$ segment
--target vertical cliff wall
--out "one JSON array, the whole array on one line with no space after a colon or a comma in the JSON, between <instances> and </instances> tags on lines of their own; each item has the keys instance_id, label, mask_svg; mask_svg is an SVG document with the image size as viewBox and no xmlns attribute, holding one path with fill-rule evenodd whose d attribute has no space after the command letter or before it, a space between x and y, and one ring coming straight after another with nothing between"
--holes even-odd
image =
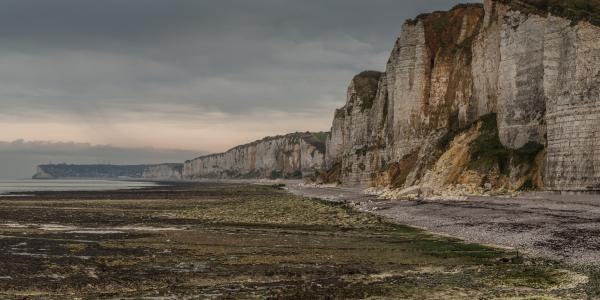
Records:
<instances>
[{"instance_id":1,"label":"vertical cliff wall","mask_svg":"<svg viewBox=\"0 0 600 300\"><path fill-rule=\"evenodd\" d=\"M461 5L449 12L438 12L420 16L405 23L388 62L386 72L377 75L377 81L373 80L367 88L374 99L364 99L357 87L357 81L376 72L363 73L354 78L350 86L346 106L336 112L328 147L327 166L341 165L340 179L343 183L367 186L372 184L401 186L414 184L439 155L439 145L450 132L475 121L478 117L478 104L472 95L473 76L471 72L472 56L471 44L479 30L484 13L480 5ZM373 103L366 108L360 105L364 102Z\"/></svg>"},{"instance_id":2,"label":"vertical cliff wall","mask_svg":"<svg viewBox=\"0 0 600 300\"><path fill-rule=\"evenodd\" d=\"M477 126L481 129L483 124L495 130L478 130L466 146L469 159L456 168L483 174L493 174L504 179L494 181L505 188L516 188L536 182L535 187L560 190L593 190L600 189L600 29L586 20L594 22L595 12L587 13L566 1L548 1L486 0L483 5L460 5L448 12L436 12L419 16L405 23L391 55L384 73L368 72L357 75L349 85L347 105L336 112L328 145L326 166L339 169L339 180L345 184L389 186L404 188L423 184L423 178L434 169L439 159L454 145L451 141ZM489 184L489 178L481 177L478 184ZM477 144L483 139L490 143ZM477 125L485 116L486 122ZM541 152L544 159L536 159Z\"/></svg>"},{"instance_id":3,"label":"vertical cliff wall","mask_svg":"<svg viewBox=\"0 0 600 300\"><path fill-rule=\"evenodd\" d=\"M327 143L327 157L328 167L341 169L340 177L335 179L345 183L366 183L370 181L371 172L379 167L380 150L384 150L383 137L379 135L384 127L385 119L382 114L385 103L381 101L384 97L378 94L379 86L385 83L383 73L372 71L366 71L354 77L347 92L348 103L342 108L336 111L331 135Z\"/></svg>"},{"instance_id":4,"label":"vertical cliff wall","mask_svg":"<svg viewBox=\"0 0 600 300\"><path fill-rule=\"evenodd\" d=\"M271 137L236 147L224 153L205 156L186 162L184 166L183 175L185 179L206 178L302 178L306 176L313 176L315 172L324 168L325 158L325 141L328 135L327 133L296 133L283 136Z\"/></svg>"},{"instance_id":5,"label":"vertical cliff wall","mask_svg":"<svg viewBox=\"0 0 600 300\"><path fill-rule=\"evenodd\" d=\"M545 32L544 89L547 99L548 97L546 119L548 130L548 162L546 176L547 185L555 189L568 190L591 189L600 190L600 28L584 23L573 26L566 20L552 17L548 19Z\"/></svg>"},{"instance_id":6,"label":"vertical cliff wall","mask_svg":"<svg viewBox=\"0 0 600 300\"><path fill-rule=\"evenodd\" d=\"M152 165L145 168L142 174L143 179L168 180L181 180L183 177L183 164L172 164L167 163L165 164Z\"/></svg>"}]
</instances>

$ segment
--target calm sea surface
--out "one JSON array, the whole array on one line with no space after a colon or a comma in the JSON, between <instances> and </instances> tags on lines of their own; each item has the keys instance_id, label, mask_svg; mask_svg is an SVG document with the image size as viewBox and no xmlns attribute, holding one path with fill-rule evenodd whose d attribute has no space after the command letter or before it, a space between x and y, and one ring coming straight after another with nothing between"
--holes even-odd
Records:
<instances>
[{"instance_id":1,"label":"calm sea surface","mask_svg":"<svg viewBox=\"0 0 600 300\"><path fill-rule=\"evenodd\" d=\"M149 187L157 185L155 183L149 182L120 181L98 180L0 180L0 194L13 193L22 193L38 191L97 191L114 190Z\"/></svg>"}]
</instances>

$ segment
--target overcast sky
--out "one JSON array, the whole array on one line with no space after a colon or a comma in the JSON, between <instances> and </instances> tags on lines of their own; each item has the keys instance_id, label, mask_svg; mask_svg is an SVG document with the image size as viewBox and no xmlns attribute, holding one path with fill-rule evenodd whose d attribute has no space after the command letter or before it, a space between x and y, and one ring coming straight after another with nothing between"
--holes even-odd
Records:
<instances>
[{"instance_id":1,"label":"overcast sky","mask_svg":"<svg viewBox=\"0 0 600 300\"><path fill-rule=\"evenodd\" d=\"M383 70L390 51L404 21L422 12L449 9L460 1L452 0L167 0L1 0L0 5L0 127L0 140L81 142L122 147L147 147L189 149L197 151L221 151L235 145L269 135L300 131L329 129L334 108L343 105L348 82L354 74L367 69Z\"/></svg>"}]
</instances>

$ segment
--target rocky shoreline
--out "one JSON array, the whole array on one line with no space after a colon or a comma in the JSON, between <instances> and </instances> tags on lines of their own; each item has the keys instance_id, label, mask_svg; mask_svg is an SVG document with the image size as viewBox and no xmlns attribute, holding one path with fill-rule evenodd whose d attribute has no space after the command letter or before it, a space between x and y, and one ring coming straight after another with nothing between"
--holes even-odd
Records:
<instances>
[{"instance_id":1,"label":"rocky shoreline","mask_svg":"<svg viewBox=\"0 0 600 300\"><path fill-rule=\"evenodd\" d=\"M513 196L491 197L473 196L424 198L409 200L393 200L385 199L359 188L332 186L322 186L288 183L288 188L291 193L308 197L313 197L330 201L351 203L356 209L384 217L396 223L421 228L433 233L452 236L466 241L514 249L536 256L560 260L570 264L589 266L600 266L600 205L598 195L564 195L542 192L531 192Z\"/></svg>"},{"instance_id":2,"label":"rocky shoreline","mask_svg":"<svg viewBox=\"0 0 600 300\"><path fill-rule=\"evenodd\" d=\"M0 200L0 295L3 299L325 299L581 299L600 295L600 281L592 270L577 269L548 260L524 257L515 251L464 242L447 236L433 235L415 228L394 224L380 217L351 209L346 205L293 195L281 189L281 185L202 182L172 182L139 190L99 191L38 192L26 197L4 197Z\"/></svg>"}]
</instances>

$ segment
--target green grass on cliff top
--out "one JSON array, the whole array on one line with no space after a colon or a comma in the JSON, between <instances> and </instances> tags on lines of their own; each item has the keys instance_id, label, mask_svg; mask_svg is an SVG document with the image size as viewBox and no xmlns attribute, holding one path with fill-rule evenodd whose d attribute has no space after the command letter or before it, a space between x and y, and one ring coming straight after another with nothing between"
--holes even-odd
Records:
<instances>
[{"instance_id":1,"label":"green grass on cliff top","mask_svg":"<svg viewBox=\"0 0 600 300\"><path fill-rule=\"evenodd\" d=\"M555 15L570 19L575 22L584 21L588 21L595 25L600 26L600 0L499 0L500 2L508 4L519 10L530 13L544 13L549 12Z\"/></svg>"}]
</instances>

